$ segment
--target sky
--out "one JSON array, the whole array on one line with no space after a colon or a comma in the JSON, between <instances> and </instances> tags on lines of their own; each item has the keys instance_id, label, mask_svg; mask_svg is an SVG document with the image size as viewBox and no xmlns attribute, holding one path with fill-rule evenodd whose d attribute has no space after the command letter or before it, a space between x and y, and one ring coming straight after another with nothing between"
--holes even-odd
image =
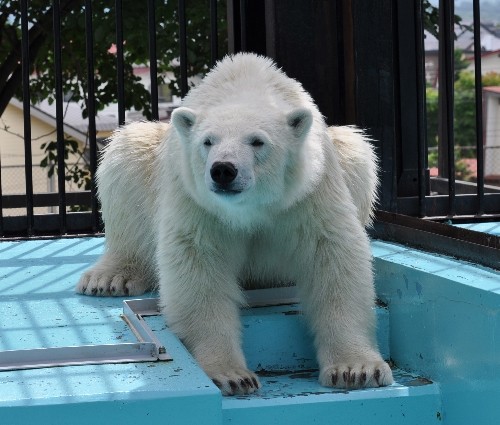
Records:
<instances>
[{"instance_id":1,"label":"sky","mask_svg":"<svg viewBox=\"0 0 500 425\"><path fill-rule=\"evenodd\" d=\"M480 0L481 20L484 22L493 22L500 23L500 0ZM473 15L472 8L473 0L455 0L455 14L461 16L464 21L471 21ZM438 6L440 0L430 0L430 3L434 5L434 6Z\"/></svg>"}]
</instances>

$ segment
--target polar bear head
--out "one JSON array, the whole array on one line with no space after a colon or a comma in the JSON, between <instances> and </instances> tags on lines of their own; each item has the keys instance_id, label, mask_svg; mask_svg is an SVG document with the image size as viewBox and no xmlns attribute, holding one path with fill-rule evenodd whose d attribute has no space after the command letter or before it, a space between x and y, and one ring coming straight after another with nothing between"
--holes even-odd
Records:
<instances>
[{"instance_id":1,"label":"polar bear head","mask_svg":"<svg viewBox=\"0 0 500 425\"><path fill-rule=\"evenodd\" d=\"M230 84L221 75L215 90L211 75L192 91L184 105L173 112L171 122L178 136L188 170L184 174L185 185L197 203L231 222L252 222L272 213L288 207L313 189L323 168L322 136L318 134L318 124L323 129L322 119L313 103L309 101L287 102L286 96L274 87L269 87L269 77L278 76L289 81L288 90L296 88L302 90L297 82L288 78L273 66L262 70L251 73L234 59L224 65L224 61L210 74L233 67ZM238 55L242 57L268 61L253 55ZM206 105L206 96L212 96L213 103Z\"/></svg>"}]
</instances>

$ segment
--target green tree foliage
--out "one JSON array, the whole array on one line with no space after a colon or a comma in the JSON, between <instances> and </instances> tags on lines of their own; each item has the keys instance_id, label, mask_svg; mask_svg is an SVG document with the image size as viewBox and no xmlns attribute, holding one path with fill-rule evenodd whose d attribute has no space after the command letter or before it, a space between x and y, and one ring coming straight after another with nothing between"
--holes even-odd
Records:
<instances>
[{"instance_id":1,"label":"green tree foliage","mask_svg":"<svg viewBox=\"0 0 500 425\"><path fill-rule=\"evenodd\" d=\"M469 71L461 71L454 85L455 90L454 97L454 132L455 144L462 147L475 146L476 125L475 120L475 80L474 73ZM427 87L426 92L427 122L427 139L429 147L437 146L438 130L438 92L436 89ZM490 72L482 76L482 86L500 86L500 73ZM461 149L461 157L474 157L476 151L469 149Z\"/></svg>"},{"instance_id":2,"label":"green tree foliage","mask_svg":"<svg viewBox=\"0 0 500 425\"><path fill-rule=\"evenodd\" d=\"M144 86L133 72L133 65L149 65L149 30L147 1L122 0L125 103L125 110L135 109L143 112L146 118L151 119L151 99L149 88ZM84 2L80 0L60 0L63 92L72 94L71 100L80 103L84 119L88 116L88 81L86 35L86 20ZM44 0L29 0L28 5L30 68L30 86L31 102L36 103L46 99L51 103L55 101L55 65L52 3ZM117 103L117 58L112 49L116 42L116 2L112 0L92 0L92 12L94 67L92 77L94 81L95 107L97 112L110 104ZM12 97L22 98L21 32L21 13L19 1L0 0L0 117L5 110ZM157 0L155 8L156 22L157 64L160 84L164 83L161 75L171 71L175 76L169 83L173 94L179 94L179 53L180 49L177 1L170 0L164 1ZM203 74L208 70L210 61L210 24L208 0L190 0L186 2L188 76ZM82 160L79 164L66 167L66 180L83 189L90 188L90 174L83 158L83 148L74 141L65 140L65 159L70 152ZM49 178L57 171L57 142L51 142L42 146L45 154L40 166L47 169ZM226 28L224 2L220 1L218 6L219 52L227 52Z\"/></svg>"},{"instance_id":3,"label":"green tree foliage","mask_svg":"<svg viewBox=\"0 0 500 425\"><path fill-rule=\"evenodd\" d=\"M439 36L439 8L431 4L430 0L423 0L422 4L424 13L423 16L423 24L425 29L436 38L440 37ZM454 15L454 20L455 24L462 28L464 27L461 22L462 22L462 17L458 15Z\"/></svg>"},{"instance_id":4,"label":"green tree foliage","mask_svg":"<svg viewBox=\"0 0 500 425\"><path fill-rule=\"evenodd\" d=\"M146 117L151 118L150 93L133 73L133 65L149 64L148 33L148 13L146 1L122 0L124 51L125 109L142 110ZM87 91L88 87L85 30L85 9L81 0L60 0L61 21L62 60L64 91L73 93L73 101L82 101L83 115L87 115ZM30 82L33 104L45 98L53 102L55 95L54 46L53 33L53 11L50 2L43 0L30 0L28 6L30 53L30 69L34 77ZM109 51L116 41L115 0L93 0L92 4L95 93L97 110L102 110L106 105L117 102L116 55ZM21 15L18 1L0 0L0 117L13 95L21 99ZM196 75L207 71L210 56L209 29L210 25L208 0L189 0L187 4L188 61L188 75ZM172 71L178 76L179 39L177 1L156 1L156 17L157 51L159 72ZM225 13L221 10L219 26L221 35L225 33ZM225 51L225 38L221 36L220 51ZM175 80L172 84L173 91L178 93L178 85Z\"/></svg>"},{"instance_id":5,"label":"green tree foliage","mask_svg":"<svg viewBox=\"0 0 500 425\"><path fill-rule=\"evenodd\" d=\"M469 105L470 101L469 97L472 93L472 103L474 100L474 78L472 73L467 73L463 71L470 63L466 60L462 50L457 49L454 53L455 85L455 116L460 118L456 121L460 121L462 117L469 114L470 112L474 113L474 108L470 111L466 108L462 112L460 105ZM438 140L438 107L439 103L438 94L438 90L430 87L426 88L427 131L427 140L429 148L437 146ZM470 74L472 77L470 90L461 90L462 85L464 84L462 79L464 74ZM461 139L470 139L469 135L460 135ZM454 123L459 124L459 122Z\"/></svg>"},{"instance_id":6,"label":"green tree foliage","mask_svg":"<svg viewBox=\"0 0 500 425\"><path fill-rule=\"evenodd\" d=\"M438 8L432 5L429 0L423 0L424 16L424 28L437 38L439 30L439 13Z\"/></svg>"},{"instance_id":7,"label":"green tree foliage","mask_svg":"<svg viewBox=\"0 0 500 425\"><path fill-rule=\"evenodd\" d=\"M454 52L454 78L455 82L459 79L461 72L467 68L469 64L469 61L467 60L465 55L461 49L455 49Z\"/></svg>"},{"instance_id":8,"label":"green tree foliage","mask_svg":"<svg viewBox=\"0 0 500 425\"><path fill-rule=\"evenodd\" d=\"M459 77L455 83L455 115L454 128L455 144L462 147L475 146L476 131L475 118L476 120L475 107L475 88L474 75L472 72L462 71L459 75ZM491 72L486 74L482 78L482 86L500 86L500 73ZM471 158L476 156L474 148L470 149L461 149L461 157Z\"/></svg>"},{"instance_id":9,"label":"green tree foliage","mask_svg":"<svg viewBox=\"0 0 500 425\"><path fill-rule=\"evenodd\" d=\"M91 178L88 168L80 165L78 160L73 164L69 164L65 162L65 180L74 184L80 189L90 190ZM47 168L47 174L50 179L57 171L57 142L51 141L41 145L41 149L43 149L46 154L39 165L43 168ZM70 139L65 139L64 141L65 147L64 158L66 162L70 154L77 156L84 154L80 150L77 141Z\"/></svg>"},{"instance_id":10,"label":"green tree foliage","mask_svg":"<svg viewBox=\"0 0 500 425\"><path fill-rule=\"evenodd\" d=\"M470 177L466 165L460 160L477 157L475 148L476 140L475 87L475 80L474 73L470 71L460 71L454 85L454 129L455 153L457 172L457 177L467 179ZM438 90L428 87L426 91L427 125L427 140L430 151L428 159L430 168L437 165L437 151L432 148L436 148L438 143ZM500 86L500 73L490 72L482 76L482 83L483 87L490 86Z\"/></svg>"},{"instance_id":11,"label":"green tree foliage","mask_svg":"<svg viewBox=\"0 0 500 425\"><path fill-rule=\"evenodd\" d=\"M437 146L438 140L438 126L439 122L438 109L439 102L438 101L438 91L435 89L427 86L426 91L426 107L427 141L428 147L432 148Z\"/></svg>"}]
</instances>

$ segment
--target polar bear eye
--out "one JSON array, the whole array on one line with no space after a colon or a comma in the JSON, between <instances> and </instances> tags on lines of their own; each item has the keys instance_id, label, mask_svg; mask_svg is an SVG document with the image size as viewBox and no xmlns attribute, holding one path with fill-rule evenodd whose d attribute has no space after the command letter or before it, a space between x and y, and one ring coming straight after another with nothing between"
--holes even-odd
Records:
<instances>
[{"instance_id":1,"label":"polar bear eye","mask_svg":"<svg viewBox=\"0 0 500 425\"><path fill-rule=\"evenodd\" d=\"M257 138L253 138L251 142L251 146L255 147L259 147L264 145L264 143L261 139Z\"/></svg>"},{"instance_id":2,"label":"polar bear eye","mask_svg":"<svg viewBox=\"0 0 500 425\"><path fill-rule=\"evenodd\" d=\"M207 139L204 140L203 144L206 146L212 146L212 142L211 140L207 138Z\"/></svg>"}]
</instances>

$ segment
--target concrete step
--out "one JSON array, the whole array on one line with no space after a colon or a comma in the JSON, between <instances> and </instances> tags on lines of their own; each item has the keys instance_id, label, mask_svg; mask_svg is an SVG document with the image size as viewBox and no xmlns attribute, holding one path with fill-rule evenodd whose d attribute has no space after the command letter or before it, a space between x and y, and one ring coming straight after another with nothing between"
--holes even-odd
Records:
<instances>
[{"instance_id":1,"label":"concrete step","mask_svg":"<svg viewBox=\"0 0 500 425\"><path fill-rule=\"evenodd\" d=\"M391 387L350 391L334 390L318 385L316 371L304 371L293 373L277 374L267 373L260 376L262 387L258 394L245 397L226 397L222 399L223 423L243 425L258 424L274 425L335 424L362 425L398 425L403 424L424 425L441 423L441 399L438 385L427 380L394 368L393 372L396 382Z\"/></svg>"},{"instance_id":2,"label":"concrete step","mask_svg":"<svg viewBox=\"0 0 500 425\"><path fill-rule=\"evenodd\" d=\"M249 369L260 371L273 371L313 369L317 368L316 357L312 337L308 329L306 318L303 314L300 304L293 304L245 309L242 310L243 337L243 347L247 360ZM389 314L387 308L379 305L376 309L377 323L377 341L384 359L390 360L389 335Z\"/></svg>"},{"instance_id":3,"label":"concrete step","mask_svg":"<svg viewBox=\"0 0 500 425\"><path fill-rule=\"evenodd\" d=\"M224 397L222 401L223 418L224 424L248 425L257 423L274 424L367 424L424 424L441 423L441 402L438 384L394 367L393 372L396 383L389 387L348 391L326 388L319 385L317 366L311 337L299 304L245 309L242 313L244 349L249 367L257 372L263 385L258 393L248 396ZM379 305L376 309L378 324L377 339L384 358L389 360L389 314L385 307Z\"/></svg>"}]
</instances>

